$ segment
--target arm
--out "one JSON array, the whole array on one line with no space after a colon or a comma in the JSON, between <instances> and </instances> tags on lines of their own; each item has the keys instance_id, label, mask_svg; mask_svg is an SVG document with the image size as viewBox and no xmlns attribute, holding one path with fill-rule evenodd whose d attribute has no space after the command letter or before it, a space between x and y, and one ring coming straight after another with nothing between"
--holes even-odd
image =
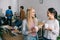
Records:
<instances>
[{"instance_id":1,"label":"arm","mask_svg":"<svg viewBox=\"0 0 60 40\"><path fill-rule=\"evenodd\" d=\"M36 32L38 32L38 30L39 30L37 26L35 26Z\"/></svg>"},{"instance_id":2,"label":"arm","mask_svg":"<svg viewBox=\"0 0 60 40\"><path fill-rule=\"evenodd\" d=\"M26 24L27 24L25 20L24 20L22 24L22 34L27 35L28 33L26 26Z\"/></svg>"},{"instance_id":3,"label":"arm","mask_svg":"<svg viewBox=\"0 0 60 40\"><path fill-rule=\"evenodd\" d=\"M52 29L52 33L56 34L58 37L59 33L59 22L57 20L55 23L55 26L53 30Z\"/></svg>"}]
</instances>

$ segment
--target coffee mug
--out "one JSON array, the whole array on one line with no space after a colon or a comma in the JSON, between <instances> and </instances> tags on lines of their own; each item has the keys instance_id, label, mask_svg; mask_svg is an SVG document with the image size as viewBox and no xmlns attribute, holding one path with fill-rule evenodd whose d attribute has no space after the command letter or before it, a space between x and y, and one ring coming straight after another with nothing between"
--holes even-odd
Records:
<instances>
[{"instance_id":1,"label":"coffee mug","mask_svg":"<svg viewBox=\"0 0 60 40\"><path fill-rule=\"evenodd\" d=\"M48 24L46 22L45 27L46 28L48 28Z\"/></svg>"}]
</instances>

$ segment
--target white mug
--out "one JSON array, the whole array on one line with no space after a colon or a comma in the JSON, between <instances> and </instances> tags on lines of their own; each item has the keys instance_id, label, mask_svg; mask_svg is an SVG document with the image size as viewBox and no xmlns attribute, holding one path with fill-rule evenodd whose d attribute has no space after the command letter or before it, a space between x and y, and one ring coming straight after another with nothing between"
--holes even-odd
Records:
<instances>
[{"instance_id":1,"label":"white mug","mask_svg":"<svg viewBox=\"0 0 60 40\"><path fill-rule=\"evenodd\" d=\"M46 22L45 27L46 28L48 28L48 24Z\"/></svg>"}]
</instances>

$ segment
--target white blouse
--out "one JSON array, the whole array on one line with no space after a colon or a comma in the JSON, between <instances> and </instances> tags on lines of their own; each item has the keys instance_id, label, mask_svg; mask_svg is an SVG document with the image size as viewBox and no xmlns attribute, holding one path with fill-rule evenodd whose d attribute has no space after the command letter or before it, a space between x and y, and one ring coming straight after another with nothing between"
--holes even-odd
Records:
<instances>
[{"instance_id":1,"label":"white blouse","mask_svg":"<svg viewBox=\"0 0 60 40\"><path fill-rule=\"evenodd\" d=\"M53 31L45 30L44 37L48 39L56 40L57 36L59 36L59 23L57 19L53 20L48 20L47 19L46 24L48 24L48 25L47 29L48 27L53 29L51 30ZM46 26L45 27L46 29Z\"/></svg>"}]
</instances>

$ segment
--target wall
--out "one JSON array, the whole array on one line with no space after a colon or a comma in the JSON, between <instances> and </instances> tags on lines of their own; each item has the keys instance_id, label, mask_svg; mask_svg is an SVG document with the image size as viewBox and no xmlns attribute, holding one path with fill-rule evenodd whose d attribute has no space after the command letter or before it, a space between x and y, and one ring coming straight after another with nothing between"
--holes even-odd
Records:
<instances>
[{"instance_id":1,"label":"wall","mask_svg":"<svg viewBox=\"0 0 60 40\"><path fill-rule=\"evenodd\" d=\"M51 7L54 7L58 12L59 15L60 11L60 4L59 6L60 0L43 0L43 4L40 4L39 0L19 0L19 5L21 6L22 4L25 8L25 10L30 7L31 7L35 8L37 16L40 21L48 19L47 18L47 14L46 16L47 12L47 9Z\"/></svg>"},{"instance_id":2,"label":"wall","mask_svg":"<svg viewBox=\"0 0 60 40\"><path fill-rule=\"evenodd\" d=\"M10 3L10 0L0 0L0 9L2 9L2 12L5 13L5 11L8 7Z\"/></svg>"},{"instance_id":3,"label":"wall","mask_svg":"<svg viewBox=\"0 0 60 40\"><path fill-rule=\"evenodd\" d=\"M5 12L8 8L9 5L13 7L12 8L13 13L16 12L18 12L18 5L17 0L0 0L0 9L2 9L2 11L5 15Z\"/></svg>"},{"instance_id":4,"label":"wall","mask_svg":"<svg viewBox=\"0 0 60 40\"><path fill-rule=\"evenodd\" d=\"M42 20L46 20L47 18L47 14L46 16L47 12L47 9L51 7L54 7L58 12L59 15L60 13L60 4L59 6L60 0L43 0L43 4L41 4L40 5L39 0L0 0L0 8L2 8L4 14L5 12L5 11L8 7L10 4L12 7L13 12L17 12L15 11L19 12L19 8L22 4L25 8L25 12L27 8L32 7L36 10L36 12L38 19L42 21Z\"/></svg>"}]
</instances>

